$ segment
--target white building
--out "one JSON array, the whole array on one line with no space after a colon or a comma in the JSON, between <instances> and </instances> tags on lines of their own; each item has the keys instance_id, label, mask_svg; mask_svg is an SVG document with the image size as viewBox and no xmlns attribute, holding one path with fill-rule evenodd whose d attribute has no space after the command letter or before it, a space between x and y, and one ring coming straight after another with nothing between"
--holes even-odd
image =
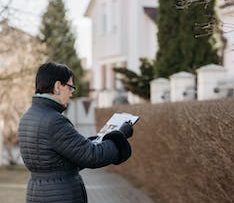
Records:
<instances>
[{"instance_id":1,"label":"white building","mask_svg":"<svg viewBox=\"0 0 234 203\"><path fill-rule=\"evenodd\" d=\"M157 27L155 23L157 14L158 0L153 0L91 0L86 11L85 15L91 18L92 22L93 64L92 68L93 72L93 84L91 84L95 91L94 95L97 99L97 105L100 107L107 107L112 105L114 100L118 95L116 90L121 90L122 88L121 83L116 79L116 75L113 70L113 67L125 67L136 72L139 72L139 58L143 57L154 58L158 47L156 34L157 32ZM234 4L232 0L219 0L217 9L221 21L220 25L224 32L224 36L227 40L226 48L224 54L224 68L227 70L229 77L234 77ZM136 103L140 102L139 98L135 97L131 94L127 94L130 103Z\"/></svg>"},{"instance_id":2,"label":"white building","mask_svg":"<svg viewBox=\"0 0 234 203\"><path fill-rule=\"evenodd\" d=\"M139 72L139 58L143 57L154 58L157 50L156 29L155 22L157 11L157 0L91 0L86 11L85 15L91 18L92 22L93 58L93 83L92 85L96 91L97 101L102 101L97 103L98 106L110 106L115 96L116 91L122 88L120 82L116 79L116 75L113 70L114 67L125 67L136 72ZM104 102L102 98L108 98L108 101Z\"/></svg>"},{"instance_id":3,"label":"white building","mask_svg":"<svg viewBox=\"0 0 234 203\"><path fill-rule=\"evenodd\" d=\"M227 40L226 47L224 54L224 67L227 69L229 76L233 76L234 78L234 1L230 0L225 0L227 1L222 0L221 2L220 0L219 13L222 27L224 34L224 36L226 39Z\"/></svg>"}]
</instances>

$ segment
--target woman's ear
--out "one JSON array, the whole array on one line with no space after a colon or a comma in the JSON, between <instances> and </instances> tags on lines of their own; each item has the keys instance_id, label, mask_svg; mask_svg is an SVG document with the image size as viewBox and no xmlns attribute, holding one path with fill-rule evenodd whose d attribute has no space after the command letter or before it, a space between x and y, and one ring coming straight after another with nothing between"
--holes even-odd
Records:
<instances>
[{"instance_id":1,"label":"woman's ear","mask_svg":"<svg viewBox=\"0 0 234 203\"><path fill-rule=\"evenodd\" d=\"M56 95L60 95L60 90L61 82L60 81L56 81L54 85L54 88L53 93Z\"/></svg>"}]
</instances>

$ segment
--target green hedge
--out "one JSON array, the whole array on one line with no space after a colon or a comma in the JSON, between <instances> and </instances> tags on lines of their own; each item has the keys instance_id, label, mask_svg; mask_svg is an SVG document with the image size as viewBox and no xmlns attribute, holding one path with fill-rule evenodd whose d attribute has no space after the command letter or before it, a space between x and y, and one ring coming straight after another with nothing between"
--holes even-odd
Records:
<instances>
[{"instance_id":1,"label":"green hedge","mask_svg":"<svg viewBox=\"0 0 234 203\"><path fill-rule=\"evenodd\" d=\"M141 118L134 128L134 135L130 140L133 150L133 154L131 158L122 165L111 167L111 170L121 174L150 194L156 202L165 203L219 203L234 202L234 99L227 99L225 100L219 100L200 102L184 102L160 104L154 105L148 104L128 106L119 106L107 109L97 109L96 113L97 129L99 129L114 112L127 112L139 115Z\"/></svg>"}]
</instances>

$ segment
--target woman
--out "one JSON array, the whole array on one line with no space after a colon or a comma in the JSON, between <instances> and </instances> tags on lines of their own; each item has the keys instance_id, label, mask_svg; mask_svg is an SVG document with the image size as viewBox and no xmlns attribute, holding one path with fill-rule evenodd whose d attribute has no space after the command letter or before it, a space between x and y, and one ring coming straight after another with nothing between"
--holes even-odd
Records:
<instances>
[{"instance_id":1,"label":"woman","mask_svg":"<svg viewBox=\"0 0 234 203\"><path fill-rule=\"evenodd\" d=\"M101 143L97 144L93 143L90 139L86 139L76 131L73 125L62 113L66 108L74 90L73 81L74 76L71 70L65 65L53 63L46 63L39 67L36 77L36 86L35 95L32 100L32 105L22 117L20 121L18 133L19 135L20 148L23 159L26 166L31 173L31 177L28 183L27 192L27 203L83 203L87 202L87 197L85 188L82 180L79 174L79 170L86 168L97 168L113 164L119 164L127 160L131 154L131 148L127 140L127 138L132 136L133 131L131 126L127 124L119 131L115 131L108 134Z\"/></svg>"}]
</instances>

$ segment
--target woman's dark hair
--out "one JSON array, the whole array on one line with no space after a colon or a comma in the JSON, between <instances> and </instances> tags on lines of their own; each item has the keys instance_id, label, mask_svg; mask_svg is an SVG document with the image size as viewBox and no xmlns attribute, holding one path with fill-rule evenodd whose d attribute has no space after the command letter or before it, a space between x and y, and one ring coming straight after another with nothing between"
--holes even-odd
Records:
<instances>
[{"instance_id":1,"label":"woman's dark hair","mask_svg":"<svg viewBox=\"0 0 234 203\"><path fill-rule=\"evenodd\" d=\"M60 81L62 85L65 85L69 80L71 77L74 81L74 75L72 71L65 65L52 62L48 62L41 65L38 70L36 75L35 88L35 93L53 93L54 85L56 81Z\"/></svg>"}]
</instances>

